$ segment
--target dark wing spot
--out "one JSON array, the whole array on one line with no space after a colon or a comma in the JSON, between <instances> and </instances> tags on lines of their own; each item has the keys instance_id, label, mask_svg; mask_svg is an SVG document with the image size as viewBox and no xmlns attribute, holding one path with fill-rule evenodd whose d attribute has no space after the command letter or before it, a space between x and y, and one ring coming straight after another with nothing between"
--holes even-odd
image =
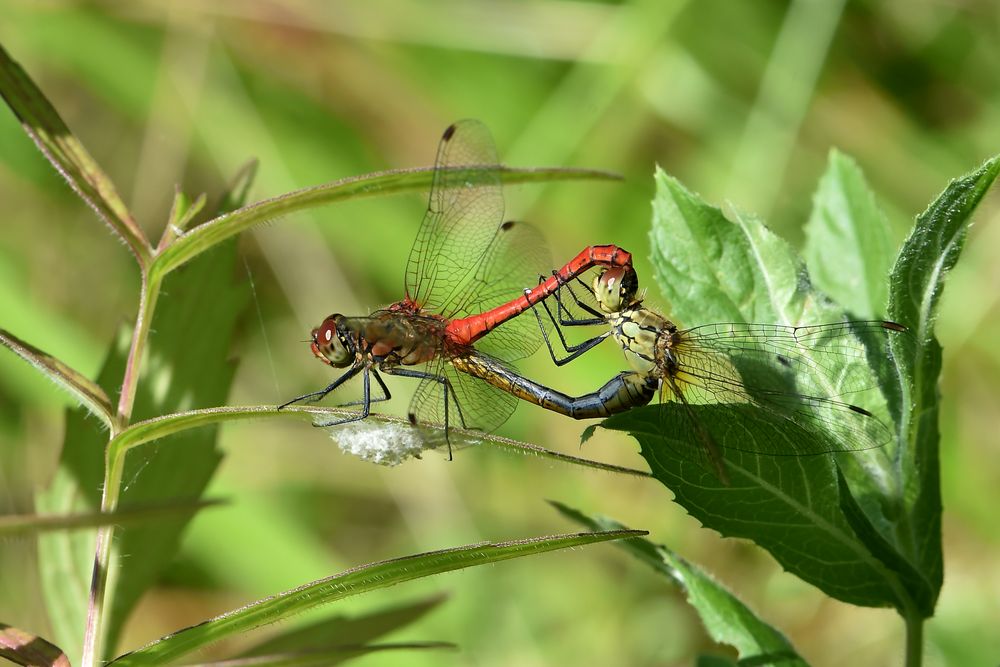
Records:
<instances>
[{"instance_id":1,"label":"dark wing spot","mask_svg":"<svg viewBox=\"0 0 1000 667\"><path fill-rule=\"evenodd\" d=\"M454 134L456 130L457 124L452 124L445 130L443 134L442 139L444 141L450 140Z\"/></svg>"},{"instance_id":2,"label":"dark wing spot","mask_svg":"<svg viewBox=\"0 0 1000 667\"><path fill-rule=\"evenodd\" d=\"M791 360L787 357L783 355L776 355L776 360L777 358L778 363L787 368L791 368L792 364Z\"/></svg>"},{"instance_id":3,"label":"dark wing spot","mask_svg":"<svg viewBox=\"0 0 1000 667\"><path fill-rule=\"evenodd\" d=\"M881 323L883 328L894 331L903 332L908 331L907 327L901 324L894 322L888 321L884 321Z\"/></svg>"},{"instance_id":4,"label":"dark wing spot","mask_svg":"<svg viewBox=\"0 0 1000 667\"><path fill-rule=\"evenodd\" d=\"M408 420L412 426L417 424L417 419L416 414L412 412L408 414Z\"/></svg>"},{"instance_id":5,"label":"dark wing spot","mask_svg":"<svg viewBox=\"0 0 1000 667\"><path fill-rule=\"evenodd\" d=\"M872 413L865 409L859 406L853 405L846 406L852 411L870 417L875 417Z\"/></svg>"},{"instance_id":6,"label":"dark wing spot","mask_svg":"<svg viewBox=\"0 0 1000 667\"><path fill-rule=\"evenodd\" d=\"M508 231L516 224L515 221L504 221L500 227L500 230L505 232Z\"/></svg>"}]
</instances>

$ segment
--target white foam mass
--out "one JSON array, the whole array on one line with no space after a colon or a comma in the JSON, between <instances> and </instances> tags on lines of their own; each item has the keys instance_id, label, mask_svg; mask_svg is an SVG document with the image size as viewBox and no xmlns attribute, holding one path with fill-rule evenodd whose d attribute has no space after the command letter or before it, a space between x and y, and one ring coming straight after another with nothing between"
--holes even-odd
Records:
<instances>
[{"instance_id":1,"label":"white foam mass","mask_svg":"<svg viewBox=\"0 0 1000 667\"><path fill-rule=\"evenodd\" d=\"M368 421L358 421L330 429L330 436L344 453L350 454L369 462L390 467L398 465L412 457L419 457L424 448L425 444L417 429L399 424Z\"/></svg>"}]
</instances>

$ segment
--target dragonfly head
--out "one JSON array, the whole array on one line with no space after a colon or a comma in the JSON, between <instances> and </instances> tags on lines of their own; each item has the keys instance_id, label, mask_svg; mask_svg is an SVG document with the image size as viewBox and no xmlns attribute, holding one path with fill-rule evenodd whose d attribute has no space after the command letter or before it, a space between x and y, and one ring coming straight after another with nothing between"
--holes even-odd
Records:
<instances>
[{"instance_id":1,"label":"dragonfly head","mask_svg":"<svg viewBox=\"0 0 1000 667\"><path fill-rule=\"evenodd\" d=\"M312 330L311 335L311 348L315 356L329 365L341 368L349 366L355 359L356 346L346 327L340 326L340 322L344 319L342 315L335 314L326 318L319 327Z\"/></svg>"},{"instance_id":2,"label":"dragonfly head","mask_svg":"<svg viewBox=\"0 0 1000 667\"><path fill-rule=\"evenodd\" d=\"M635 302L638 290L638 279L633 267L613 267L606 270L595 278L593 287L595 297L599 306L604 312L611 313L623 310Z\"/></svg>"}]
</instances>

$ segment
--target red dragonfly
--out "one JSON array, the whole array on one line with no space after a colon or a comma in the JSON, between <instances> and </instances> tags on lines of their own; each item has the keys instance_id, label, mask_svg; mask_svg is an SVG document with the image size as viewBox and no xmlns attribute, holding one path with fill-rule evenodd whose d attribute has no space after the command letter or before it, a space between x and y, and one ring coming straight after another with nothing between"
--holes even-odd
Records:
<instances>
[{"instance_id":1,"label":"red dragonfly","mask_svg":"<svg viewBox=\"0 0 1000 667\"><path fill-rule=\"evenodd\" d=\"M392 398L379 372L421 379L408 412L411 423L444 423L446 441L452 420L462 427L490 431L500 426L516 408L517 398L478 378L459 372L450 361L465 358L489 359L499 367L535 352L542 340L535 318L516 317L569 281L594 266L631 267L631 253L612 245L589 246L547 279L537 282L552 264L540 233L528 224L503 220L504 205L497 154L491 135L482 123L466 119L447 128L439 145L428 208L409 256L405 273L405 298L367 316L349 317L334 313L311 333L311 350L328 365L348 370L323 389L294 398L278 408L302 401L318 401L358 373L363 377L363 399L344 405L361 405L361 411L353 416L315 424L319 426L333 426L364 419L370 414L371 404ZM372 396L371 377L378 385L381 396Z\"/></svg>"}]
</instances>

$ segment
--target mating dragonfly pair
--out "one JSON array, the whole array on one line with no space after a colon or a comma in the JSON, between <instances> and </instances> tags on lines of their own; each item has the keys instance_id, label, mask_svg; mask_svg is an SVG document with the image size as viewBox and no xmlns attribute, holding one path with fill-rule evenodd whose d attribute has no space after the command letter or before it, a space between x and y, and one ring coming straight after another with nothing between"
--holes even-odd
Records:
<instances>
[{"instance_id":1,"label":"mating dragonfly pair","mask_svg":"<svg viewBox=\"0 0 1000 667\"><path fill-rule=\"evenodd\" d=\"M905 330L901 325L882 321L845 322L811 327L736 323L707 325L683 330L643 305L630 253L616 246L590 246L555 272L539 231L525 223L505 221L498 157L489 132L480 122L466 119L447 128L439 146L427 211L406 265L404 299L365 317L330 315L311 334L311 350L323 363L348 370L322 390L300 396L282 405L320 400L351 378L362 375L363 395L357 415L316 425L335 426L367 418L373 404L392 397L379 372L420 379L408 413L411 423L444 423L446 441L449 425L492 432L508 418L520 399L577 419L605 417L647 404L660 393L659 427L672 435L683 432L696 459L708 461L724 479L724 448L774 455L796 455L867 449L886 444L891 433L870 411L842 400L846 395L870 388L863 379L851 380L850 365L867 366L863 338ZM574 397L538 384L515 372L508 364L535 352L544 340L556 364L568 363L610 336L620 345L630 365L595 391ZM566 342L563 327L603 325L605 331L575 346ZM765 414L780 437L762 439L752 426ZM560 359L553 346L551 326L566 355ZM590 270L599 272L589 286L579 278ZM704 405L713 407L710 423L699 415ZM719 423L727 430L726 437L717 436ZM555 315L545 300L555 300Z\"/></svg>"}]
</instances>

